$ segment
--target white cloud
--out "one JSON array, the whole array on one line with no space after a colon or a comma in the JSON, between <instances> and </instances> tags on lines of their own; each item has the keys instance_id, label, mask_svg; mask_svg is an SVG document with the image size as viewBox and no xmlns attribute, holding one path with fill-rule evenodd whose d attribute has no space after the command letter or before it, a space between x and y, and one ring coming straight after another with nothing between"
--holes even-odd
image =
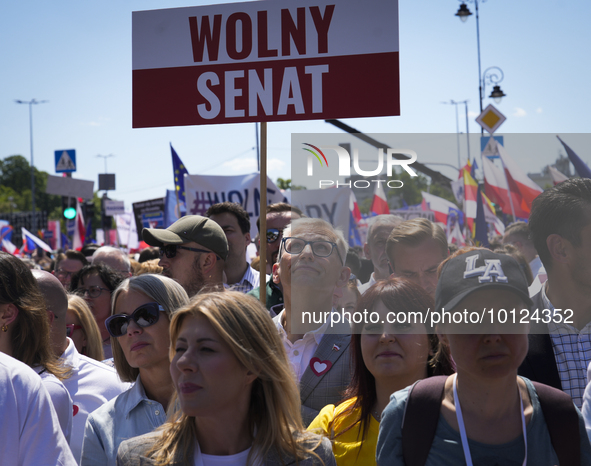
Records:
<instances>
[{"instance_id":1,"label":"white cloud","mask_svg":"<svg viewBox=\"0 0 591 466\"><path fill-rule=\"evenodd\" d=\"M468 117L471 118L475 118L479 116L479 113L471 111L468 111Z\"/></svg>"},{"instance_id":2,"label":"white cloud","mask_svg":"<svg viewBox=\"0 0 591 466\"><path fill-rule=\"evenodd\" d=\"M106 123L110 121L110 119L105 117L98 117L98 119L97 120L84 123L79 123L83 126L87 126L96 127L101 126Z\"/></svg>"},{"instance_id":3,"label":"white cloud","mask_svg":"<svg viewBox=\"0 0 591 466\"><path fill-rule=\"evenodd\" d=\"M539 106L536 110L536 113L541 114L543 111L544 110L540 107Z\"/></svg>"},{"instance_id":4,"label":"white cloud","mask_svg":"<svg viewBox=\"0 0 591 466\"><path fill-rule=\"evenodd\" d=\"M233 172L257 172L257 159L250 157L247 158L237 158L227 161L222 164L222 167L226 168ZM267 171L270 172L280 171L285 165L285 162L279 159L275 158L271 158L267 160Z\"/></svg>"},{"instance_id":5,"label":"white cloud","mask_svg":"<svg viewBox=\"0 0 591 466\"><path fill-rule=\"evenodd\" d=\"M525 117L527 114L525 110L521 108L516 107L515 110L515 112L513 114L514 117Z\"/></svg>"}]
</instances>

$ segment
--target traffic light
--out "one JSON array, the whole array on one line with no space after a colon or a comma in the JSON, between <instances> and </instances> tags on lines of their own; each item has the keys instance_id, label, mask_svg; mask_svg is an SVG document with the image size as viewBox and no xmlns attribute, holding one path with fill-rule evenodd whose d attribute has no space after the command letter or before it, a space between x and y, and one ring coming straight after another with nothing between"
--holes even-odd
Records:
<instances>
[{"instance_id":1,"label":"traffic light","mask_svg":"<svg viewBox=\"0 0 591 466\"><path fill-rule=\"evenodd\" d=\"M70 220L76 217L76 198L74 197L62 196L62 211L63 215L66 219Z\"/></svg>"},{"instance_id":2,"label":"traffic light","mask_svg":"<svg viewBox=\"0 0 591 466\"><path fill-rule=\"evenodd\" d=\"M83 207L83 212L86 223L88 220L93 218L95 214L95 207L94 202L90 201L85 201L82 207Z\"/></svg>"}]
</instances>

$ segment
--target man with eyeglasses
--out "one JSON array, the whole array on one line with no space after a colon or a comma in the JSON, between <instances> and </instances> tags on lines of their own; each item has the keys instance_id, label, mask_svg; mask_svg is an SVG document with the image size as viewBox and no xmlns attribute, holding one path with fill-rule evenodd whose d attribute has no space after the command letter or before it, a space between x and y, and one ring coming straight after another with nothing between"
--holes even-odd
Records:
<instances>
[{"instance_id":1,"label":"man with eyeglasses","mask_svg":"<svg viewBox=\"0 0 591 466\"><path fill-rule=\"evenodd\" d=\"M284 232L278 261L273 267L273 281L283 286L285 304L283 310L273 319L276 325L299 384L302 407L302 417L307 426L325 405L339 403L343 392L351 380L349 351L350 329L348 322L331 325L329 317L333 311L333 296L335 288L345 286L350 276L350 269L343 264L349 247L343 236L324 220L307 218L295 220ZM305 312L323 316L323 322L310 322L304 318Z\"/></svg>"},{"instance_id":2,"label":"man with eyeglasses","mask_svg":"<svg viewBox=\"0 0 591 466\"><path fill-rule=\"evenodd\" d=\"M66 290L69 290L72 275L76 273L89 263L88 262L85 256L81 252L73 250L68 250L64 253L58 254L55 263L53 273L57 278Z\"/></svg>"},{"instance_id":3,"label":"man with eyeglasses","mask_svg":"<svg viewBox=\"0 0 591 466\"><path fill-rule=\"evenodd\" d=\"M246 293L254 288L259 286L260 279L260 275L259 271L252 268L246 259L246 249L251 244L250 225L250 221L248 213L244 210L240 204L232 202L224 202L212 205L206 212L206 216L216 222L223 230L228 241L229 250L227 259L225 262L224 271L226 275L228 287L235 291Z\"/></svg>"},{"instance_id":4,"label":"man with eyeglasses","mask_svg":"<svg viewBox=\"0 0 591 466\"><path fill-rule=\"evenodd\" d=\"M228 241L222 228L211 219L197 215L189 215L179 219L166 229L143 228L142 233L143 240L151 246L156 246L160 248L160 259L159 266L163 267L163 275L176 280L185 290L190 298L205 288L222 287L225 261L228 255Z\"/></svg>"},{"instance_id":5,"label":"man with eyeglasses","mask_svg":"<svg viewBox=\"0 0 591 466\"><path fill-rule=\"evenodd\" d=\"M265 237L267 242L266 253L266 270L268 275L271 275L273 265L277 262L283 231L291 221L300 218L304 216L300 209L285 203L276 203L267 206L266 215L267 228L264 235L260 235L260 216L257 220L257 228L259 232L259 246L261 236ZM271 310L271 316L275 315L273 308L283 303L283 294L280 285L275 284L270 277L266 285L266 305L267 309ZM260 295L259 292L260 288L255 287L249 294L259 299Z\"/></svg>"},{"instance_id":6,"label":"man with eyeglasses","mask_svg":"<svg viewBox=\"0 0 591 466\"><path fill-rule=\"evenodd\" d=\"M88 415L103 404L129 388L129 384L121 382L115 370L108 366L78 353L72 340L67 337L66 320L68 305L68 299L61 283L50 273L39 270L32 270L33 275L44 298L49 317L51 329L51 340L55 355L71 368L71 375L62 381L69 393L73 403L73 419L70 446L76 461L80 461L84 429Z\"/></svg>"}]
</instances>

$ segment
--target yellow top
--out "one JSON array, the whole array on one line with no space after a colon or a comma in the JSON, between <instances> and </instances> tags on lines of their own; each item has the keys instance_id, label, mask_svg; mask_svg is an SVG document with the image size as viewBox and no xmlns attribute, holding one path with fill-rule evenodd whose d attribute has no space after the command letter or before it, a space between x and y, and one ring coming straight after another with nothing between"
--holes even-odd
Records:
<instances>
[{"instance_id":1,"label":"yellow top","mask_svg":"<svg viewBox=\"0 0 591 466\"><path fill-rule=\"evenodd\" d=\"M335 421L335 417L346 410L355 403L356 397L342 403L336 407L332 405L325 406L307 429L329 438L333 444L333 452L338 466L369 465L376 465L376 449L379 430L379 422L371 415L370 422L365 439L361 441L361 423L356 425L345 433L335 438L335 436L359 419L361 409L359 408Z\"/></svg>"}]
</instances>

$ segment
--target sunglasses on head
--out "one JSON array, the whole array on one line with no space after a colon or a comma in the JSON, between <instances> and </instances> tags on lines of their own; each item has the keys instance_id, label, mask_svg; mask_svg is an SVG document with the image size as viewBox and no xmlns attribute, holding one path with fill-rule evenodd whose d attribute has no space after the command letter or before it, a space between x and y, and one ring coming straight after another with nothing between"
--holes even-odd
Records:
<instances>
[{"instance_id":1,"label":"sunglasses on head","mask_svg":"<svg viewBox=\"0 0 591 466\"><path fill-rule=\"evenodd\" d=\"M160 247L159 250L159 257L162 258L166 255L166 258L171 259L175 257L178 249L182 249L191 251L196 252L208 253L212 253L212 251L202 249L183 246L179 245L168 244ZM220 260L219 255L218 257L216 253L216 257Z\"/></svg>"},{"instance_id":2,"label":"sunglasses on head","mask_svg":"<svg viewBox=\"0 0 591 466\"><path fill-rule=\"evenodd\" d=\"M282 232L278 229L273 228L271 229L267 229L266 234L267 243L274 243L281 236Z\"/></svg>"},{"instance_id":3,"label":"sunglasses on head","mask_svg":"<svg viewBox=\"0 0 591 466\"><path fill-rule=\"evenodd\" d=\"M105 320L105 326L111 336L117 338L126 334L128 329L129 323L133 320L139 327L144 328L154 325L158 322L160 313L166 310L161 305L155 302L142 305L135 310L131 315L121 314L113 315Z\"/></svg>"}]
</instances>

